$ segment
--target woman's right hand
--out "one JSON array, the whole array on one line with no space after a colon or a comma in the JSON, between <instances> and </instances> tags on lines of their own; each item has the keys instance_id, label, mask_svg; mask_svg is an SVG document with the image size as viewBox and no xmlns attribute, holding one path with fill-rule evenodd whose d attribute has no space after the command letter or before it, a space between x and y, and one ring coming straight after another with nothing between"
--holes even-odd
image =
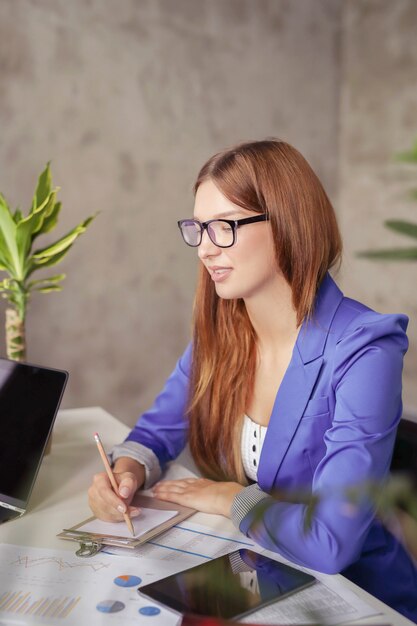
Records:
<instances>
[{"instance_id":1,"label":"woman's right hand","mask_svg":"<svg viewBox=\"0 0 417 626\"><path fill-rule=\"evenodd\" d=\"M124 457L117 460L113 470L116 482L118 485L118 494L114 492L106 472L97 473L93 478L93 482L88 491L89 505L95 516L102 520L112 522L123 521L123 513L128 512L130 517L137 517L140 513L140 509L130 505L131 502L136 492L143 484L145 480L145 467L133 459Z\"/></svg>"}]
</instances>

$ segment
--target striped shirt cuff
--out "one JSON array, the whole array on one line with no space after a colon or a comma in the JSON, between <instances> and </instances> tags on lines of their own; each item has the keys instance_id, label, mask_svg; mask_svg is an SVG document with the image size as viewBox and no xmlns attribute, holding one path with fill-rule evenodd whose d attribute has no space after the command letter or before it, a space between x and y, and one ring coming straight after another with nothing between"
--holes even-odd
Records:
<instances>
[{"instance_id":1,"label":"striped shirt cuff","mask_svg":"<svg viewBox=\"0 0 417 626\"><path fill-rule=\"evenodd\" d=\"M235 526L240 530L240 525L248 513L260 502L266 498L270 498L270 495L260 489L259 485L256 483L246 487L237 494L234 499L231 510L231 519Z\"/></svg>"},{"instance_id":2,"label":"striped shirt cuff","mask_svg":"<svg viewBox=\"0 0 417 626\"><path fill-rule=\"evenodd\" d=\"M137 442L131 441L125 441L124 443L114 446L109 454L109 459L111 464L114 464L117 459L123 457L132 458L145 467L145 482L143 488L147 489L157 482L162 475L162 471L157 457L152 450Z\"/></svg>"},{"instance_id":3,"label":"striped shirt cuff","mask_svg":"<svg viewBox=\"0 0 417 626\"><path fill-rule=\"evenodd\" d=\"M240 555L239 551L235 551L228 555L228 556L232 571L234 574L239 573L245 572L252 571L253 568L249 567L244 561Z\"/></svg>"}]
</instances>

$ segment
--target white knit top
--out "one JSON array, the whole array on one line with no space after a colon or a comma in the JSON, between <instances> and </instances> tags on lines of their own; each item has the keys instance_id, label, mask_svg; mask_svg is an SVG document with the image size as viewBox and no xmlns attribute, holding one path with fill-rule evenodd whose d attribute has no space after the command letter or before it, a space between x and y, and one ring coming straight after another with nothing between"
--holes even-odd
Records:
<instances>
[{"instance_id":1,"label":"white knit top","mask_svg":"<svg viewBox=\"0 0 417 626\"><path fill-rule=\"evenodd\" d=\"M257 480L257 472L263 444L267 430L267 426L262 426L251 420L249 416L245 415L243 424L241 440L241 450L243 467L247 478L256 482Z\"/></svg>"}]
</instances>

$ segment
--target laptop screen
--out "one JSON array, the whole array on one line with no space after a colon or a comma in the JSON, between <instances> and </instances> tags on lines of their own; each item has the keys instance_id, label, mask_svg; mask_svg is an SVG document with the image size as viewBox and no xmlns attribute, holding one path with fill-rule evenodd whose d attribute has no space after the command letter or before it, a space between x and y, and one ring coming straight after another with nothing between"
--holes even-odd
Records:
<instances>
[{"instance_id":1,"label":"laptop screen","mask_svg":"<svg viewBox=\"0 0 417 626\"><path fill-rule=\"evenodd\" d=\"M44 450L58 410L68 376L68 372L1 359L0 361L0 501L25 509L43 456Z\"/></svg>"}]
</instances>

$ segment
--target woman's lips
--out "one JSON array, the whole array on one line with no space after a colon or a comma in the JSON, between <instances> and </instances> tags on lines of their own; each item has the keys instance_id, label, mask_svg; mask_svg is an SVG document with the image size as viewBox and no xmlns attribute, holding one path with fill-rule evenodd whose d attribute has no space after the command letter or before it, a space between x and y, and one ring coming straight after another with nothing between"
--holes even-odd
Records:
<instances>
[{"instance_id":1,"label":"woman's lips","mask_svg":"<svg viewBox=\"0 0 417 626\"><path fill-rule=\"evenodd\" d=\"M221 282L227 279L231 272L232 272L232 268L224 267L210 267L209 270L211 277L214 282Z\"/></svg>"}]
</instances>

